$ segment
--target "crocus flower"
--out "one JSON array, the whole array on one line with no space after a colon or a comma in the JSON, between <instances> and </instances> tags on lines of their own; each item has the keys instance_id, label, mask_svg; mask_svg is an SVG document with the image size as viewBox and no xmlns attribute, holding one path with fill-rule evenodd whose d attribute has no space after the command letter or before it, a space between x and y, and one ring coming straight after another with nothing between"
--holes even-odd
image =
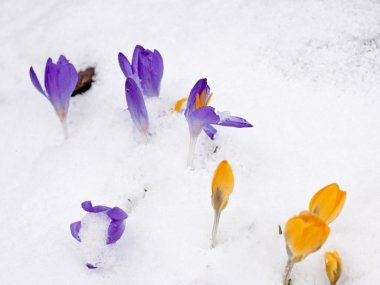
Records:
<instances>
[{"instance_id":1,"label":"crocus flower","mask_svg":"<svg viewBox=\"0 0 380 285\"><path fill-rule=\"evenodd\" d=\"M216 243L216 238L217 230L221 213L227 205L230 196L233 190L234 184L234 177L232 169L227 160L223 160L218 166L214 174L212 184L212 196L211 194L212 205L214 209L215 214L214 215L214 221L212 233L212 246L214 247Z\"/></svg>"},{"instance_id":2,"label":"crocus flower","mask_svg":"<svg viewBox=\"0 0 380 285\"><path fill-rule=\"evenodd\" d=\"M326 273L330 282L331 285L335 285L339 279L341 275L342 269L342 260L338 252L334 251L335 252L326 252L324 256L325 258L325 265Z\"/></svg>"},{"instance_id":3,"label":"crocus flower","mask_svg":"<svg viewBox=\"0 0 380 285\"><path fill-rule=\"evenodd\" d=\"M252 127L252 125L243 118L232 116L227 112L217 113L214 108L208 105L212 97L212 93L210 92L210 88L207 83L207 79L200 79L194 86L191 91L187 100L187 105L184 114L188 122L190 134L190 145L189 150L188 165L191 166L192 164L197 139L202 130L213 140L217 130L211 125L215 125L239 128ZM175 110L179 110L186 99L182 99L175 105Z\"/></svg>"},{"instance_id":4,"label":"crocus flower","mask_svg":"<svg viewBox=\"0 0 380 285\"><path fill-rule=\"evenodd\" d=\"M294 264L303 260L308 255L318 250L325 242L329 234L330 230L327 224L317 216L305 211L288 220L285 227L285 234L286 246L289 259L283 285L288 285L290 274Z\"/></svg>"},{"instance_id":5,"label":"crocus flower","mask_svg":"<svg viewBox=\"0 0 380 285\"><path fill-rule=\"evenodd\" d=\"M346 192L341 190L337 184L333 183L323 188L316 193L312 198L309 205L309 211L314 214L318 216L328 224L332 222L340 213L345 203L346 196Z\"/></svg>"},{"instance_id":6,"label":"crocus flower","mask_svg":"<svg viewBox=\"0 0 380 285\"><path fill-rule=\"evenodd\" d=\"M331 285L335 285L339 279L341 275L342 269L342 260L338 252L334 251L335 252L326 252L324 256L325 258L325 265L326 273L330 282Z\"/></svg>"},{"instance_id":7,"label":"crocus flower","mask_svg":"<svg viewBox=\"0 0 380 285\"><path fill-rule=\"evenodd\" d=\"M106 238L104 241L104 245L110 245L116 243L121 237L124 232L125 228L125 220L128 216L123 210L118 207L111 208L106 206L93 206L91 201L86 201L81 204L83 210L89 213L105 216L108 218L109 222L107 230ZM83 219L80 221L75 222L70 225L71 234L77 241L82 242L81 234L82 224ZM87 267L91 269L98 267L92 263L87 263Z\"/></svg>"},{"instance_id":8,"label":"crocus flower","mask_svg":"<svg viewBox=\"0 0 380 285\"><path fill-rule=\"evenodd\" d=\"M54 63L51 58L48 58L45 69L45 91L42 87L32 66L30 69L30 77L32 82L36 89L46 97L52 104L63 126L66 139L67 137L67 131L66 122L69 105L69 101L77 83L78 77L75 67L62 55L59 58L57 63Z\"/></svg>"},{"instance_id":9,"label":"crocus flower","mask_svg":"<svg viewBox=\"0 0 380 285\"><path fill-rule=\"evenodd\" d=\"M156 50L152 51L145 49L141 46L137 45L134 51L132 61L132 65L124 54L120 52L118 58L120 67L126 77L131 77L135 80L137 85L142 89L142 92L145 96L150 97L159 96L162 77L163 77L164 66L163 65L163 60L160 53Z\"/></svg>"}]
</instances>

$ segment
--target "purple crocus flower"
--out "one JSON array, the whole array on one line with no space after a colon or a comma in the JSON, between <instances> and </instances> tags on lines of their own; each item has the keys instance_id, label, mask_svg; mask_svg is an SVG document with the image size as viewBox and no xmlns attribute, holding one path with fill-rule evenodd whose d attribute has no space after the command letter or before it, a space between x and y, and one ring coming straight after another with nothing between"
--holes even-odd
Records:
<instances>
[{"instance_id":1,"label":"purple crocus flower","mask_svg":"<svg viewBox=\"0 0 380 285\"><path fill-rule=\"evenodd\" d=\"M162 76L163 76L163 61L160 53L156 50L152 51L145 49L141 46L137 45L133 54L132 65L125 55L120 52L118 56L119 64L122 71L127 78L125 86L127 103L132 119L138 130L144 134L147 137L149 133L149 120L143 96L150 97L154 97L159 95Z\"/></svg>"},{"instance_id":2,"label":"purple crocus flower","mask_svg":"<svg viewBox=\"0 0 380 285\"><path fill-rule=\"evenodd\" d=\"M213 94L210 92L210 88L207 83L207 79L200 79L193 87L189 95L186 108L184 114L188 122L190 134L190 143L188 165L191 166L195 149L196 141L202 130L213 140L217 130L211 125L215 125L239 128L254 127L249 122L242 118L230 115L228 112L219 112L217 113L213 107L208 106Z\"/></svg>"},{"instance_id":3,"label":"purple crocus flower","mask_svg":"<svg viewBox=\"0 0 380 285\"><path fill-rule=\"evenodd\" d=\"M71 95L75 88L78 78L77 72L74 66L67 60L65 56L61 55L59 58L57 63L54 63L51 58L48 58L45 69L45 91L42 87L32 66L30 69L30 77L33 84L37 90L41 93L51 102L63 126L66 139L67 135L66 121Z\"/></svg>"},{"instance_id":4,"label":"purple crocus flower","mask_svg":"<svg viewBox=\"0 0 380 285\"><path fill-rule=\"evenodd\" d=\"M143 95L148 97L152 97L159 96L160 91L160 87L164 69L162 55L156 50L152 51L145 49L141 46L137 45L134 51L132 61L132 65L128 60L123 53L120 52L118 58L120 67L124 74L127 78L131 77L135 80L137 85L141 88Z\"/></svg>"},{"instance_id":5,"label":"purple crocus flower","mask_svg":"<svg viewBox=\"0 0 380 285\"><path fill-rule=\"evenodd\" d=\"M84 201L81 205L84 210L89 213L99 214L108 216L109 222L107 232L107 236L105 242L106 245L114 244L119 240L124 232L125 228L125 220L128 216L126 212L121 209L117 207L112 208L105 206L93 206L91 201ZM82 221L77 221L70 225L71 234L77 241L82 242L81 235ZM86 263L87 267L91 269L97 268L97 266L90 263Z\"/></svg>"}]
</instances>

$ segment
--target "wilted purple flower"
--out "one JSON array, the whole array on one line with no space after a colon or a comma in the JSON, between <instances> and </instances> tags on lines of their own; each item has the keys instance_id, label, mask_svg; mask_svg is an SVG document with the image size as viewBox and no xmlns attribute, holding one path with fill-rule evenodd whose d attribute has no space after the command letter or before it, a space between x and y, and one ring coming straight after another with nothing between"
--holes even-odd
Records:
<instances>
[{"instance_id":1,"label":"wilted purple flower","mask_svg":"<svg viewBox=\"0 0 380 285\"><path fill-rule=\"evenodd\" d=\"M150 97L159 96L160 91L160 87L164 69L163 60L160 53L156 50L152 51L145 49L141 46L137 45L134 51L131 65L125 55L120 52L118 58L120 67L124 74L127 78L131 77L135 80L137 85L141 88L143 95Z\"/></svg>"},{"instance_id":2,"label":"wilted purple flower","mask_svg":"<svg viewBox=\"0 0 380 285\"><path fill-rule=\"evenodd\" d=\"M112 208L105 206L93 206L91 201L84 201L81 205L86 212L91 213L106 215L110 220L107 232L107 237L105 243L107 245L113 244L119 240L124 232L125 228L125 220L128 216L126 212L121 209L117 207ZM81 235L82 221L78 221L71 224L70 227L71 233L74 238L80 242L81 242ZM87 267L91 269L98 267L94 265L94 264L87 263Z\"/></svg>"},{"instance_id":3,"label":"wilted purple flower","mask_svg":"<svg viewBox=\"0 0 380 285\"><path fill-rule=\"evenodd\" d=\"M37 90L41 93L50 101L54 108L65 129L66 127L66 122L67 114L69 106L69 102L71 95L75 88L78 78L77 72L75 68L62 54L59 58L57 64L53 63L52 59L50 57L47 61L45 69L45 78L44 82L46 91L42 88L33 68L34 67L30 67L30 77L33 84ZM66 129L65 131L65 136L67 136Z\"/></svg>"},{"instance_id":4,"label":"wilted purple flower","mask_svg":"<svg viewBox=\"0 0 380 285\"><path fill-rule=\"evenodd\" d=\"M207 83L207 79L200 79L193 87L189 95L186 108L184 114L188 122L190 134L190 144L188 164L191 165L195 148L196 141L202 130L213 140L217 130L212 125L226 126L238 128L253 127L250 123L244 119L236 116L231 116L228 112L216 113L213 107L208 106L212 96L210 92L210 88Z\"/></svg>"}]
</instances>

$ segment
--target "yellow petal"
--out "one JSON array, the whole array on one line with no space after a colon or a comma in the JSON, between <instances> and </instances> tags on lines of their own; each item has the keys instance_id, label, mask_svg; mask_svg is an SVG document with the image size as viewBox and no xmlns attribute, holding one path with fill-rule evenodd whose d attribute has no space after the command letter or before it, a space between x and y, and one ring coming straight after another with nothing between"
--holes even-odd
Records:
<instances>
[{"instance_id":1,"label":"yellow petal","mask_svg":"<svg viewBox=\"0 0 380 285\"><path fill-rule=\"evenodd\" d=\"M323 188L316 193L312 198L310 202L309 207L310 212L318 216L322 219L328 224L332 222L341 212L345 202L346 196L346 192L341 190L337 184L333 183Z\"/></svg>"},{"instance_id":2,"label":"yellow petal","mask_svg":"<svg viewBox=\"0 0 380 285\"><path fill-rule=\"evenodd\" d=\"M185 98L183 98L179 100L175 103L174 108L173 108L175 112L179 112L182 108L183 103L187 101L187 100L186 96Z\"/></svg>"},{"instance_id":3,"label":"yellow petal","mask_svg":"<svg viewBox=\"0 0 380 285\"><path fill-rule=\"evenodd\" d=\"M226 206L228 202L229 197L233 190L234 184L234 178L232 168L226 160L223 160L218 166L214 174L212 185L212 205L216 211L222 211Z\"/></svg>"},{"instance_id":4,"label":"yellow petal","mask_svg":"<svg viewBox=\"0 0 380 285\"><path fill-rule=\"evenodd\" d=\"M316 216L310 213L305 211L294 217L288 220L286 224L284 234L287 245L288 253L291 259L295 262L301 261L303 259L309 254L318 250L323 244L326 240L329 234L330 230L327 224L322 220Z\"/></svg>"},{"instance_id":5,"label":"yellow petal","mask_svg":"<svg viewBox=\"0 0 380 285\"><path fill-rule=\"evenodd\" d=\"M335 285L339 279L341 275L342 269L342 261L340 256L337 251L333 251L335 252L326 252L325 255L325 265L326 273L332 285Z\"/></svg>"}]
</instances>

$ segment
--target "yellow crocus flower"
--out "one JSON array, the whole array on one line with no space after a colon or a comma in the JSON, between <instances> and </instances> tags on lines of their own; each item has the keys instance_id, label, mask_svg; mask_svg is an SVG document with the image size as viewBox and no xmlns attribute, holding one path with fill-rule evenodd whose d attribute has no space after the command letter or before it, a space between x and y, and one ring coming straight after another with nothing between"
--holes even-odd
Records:
<instances>
[{"instance_id":1,"label":"yellow crocus flower","mask_svg":"<svg viewBox=\"0 0 380 285\"><path fill-rule=\"evenodd\" d=\"M216 240L216 235L220 217L221 212L226 206L228 202L229 197L233 190L234 184L234 177L232 169L228 162L224 159L218 166L214 174L212 185L212 195L211 197L212 201L212 205L215 211L214 223L212 233L212 246L215 246Z\"/></svg>"},{"instance_id":2,"label":"yellow crocus flower","mask_svg":"<svg viewBox=\"0 0 380 285\"><path fill-rule=\"evenodd\" d=\"M307 211L303 211L298 215L288 220L286 224L284 233L288 255L290 255L284 280L284 284L288 285L290 273L295 262L299 262L304 259L308 255L316 251L324 244L329 234L330 230L327 224L323 220Z\"/></svg>"},{"instance_id":3,"label":"yellow crocus flower","mask_svg":"<svg viewBox=\"0 0 380 285\"><path fill-rule=\"evenodd\" d=\"M345 203L346 196L346 192L341 190L337 184L333 183L323 188L316 193L312 198L309 205L309 211L315 215L319 216L323 220L328 224L332 222L340 213Z\"/></svg>"},{"instance_id":4,"label":"yellow crocus flower","mask_svg":"<svg viewBox=\"0 0 380 285\"><path fill-rule=\"evenodd\" d=\"M325 265L326 273L329 279L331 285L336 285L336 284L339 279L341 275L342 269L342 261L340 256L337 251L333 251L335 252L326 252L324 258L325 256Z\"/></svg>"}]
</instances>

